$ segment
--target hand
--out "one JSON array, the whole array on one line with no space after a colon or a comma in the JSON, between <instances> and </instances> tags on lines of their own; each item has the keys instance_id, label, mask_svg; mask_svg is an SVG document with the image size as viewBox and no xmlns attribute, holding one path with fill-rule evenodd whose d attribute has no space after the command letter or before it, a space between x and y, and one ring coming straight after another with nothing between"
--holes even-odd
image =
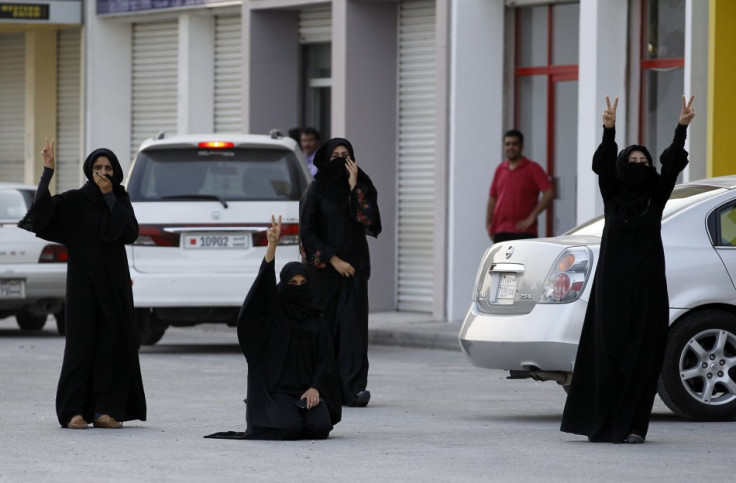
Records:
<instances>
[{"instance_id":1,"label":"hand","mask_svg":"<svg viewBox=\"0 0 736 483\"><path fill-rule=\"evenodd\" d=\"M307 410L311 409L319 404L320 400L319 392L314 388L309 388L299 399L305 399L307 404Z\"/></svg>"},{"instance_id":2,"label":"hand","mask_svg":"<svg viewBox=\"0 0 736 483\"><path fill-rule=\"evenodd\" d=\"M535 217L531 217L531 216L517 222L515 226L516 228L521 230L525 230L534 224L535 219Z\"/></svg>"},{"instance_id":3,"label":"hand","mask_svg":"<svg viewBox=\"0 0 736 483\"><path fill-rule=\"evenodd\" d=\"M606 95L606 100L607 108L603 112L603 123L605 128L614 128L616 120L616 113L618 101L616 97L613 106L611 106L609 97Z\"/></svg>"},{"instance_id":4,"label":"hand","mask_svg":"<svg viewBox=\"0 0 736 483\"><path fill-rule=\"evenodd\" d=\"M267 239L269 245L277 245L280 239L280 234L282 222L282 217L280 214L277 222L273 214L272 216L271 214L272 224L267 230Z\"/></svg>"},{"instance_id":5,"label":"hand","mask_svg":"<svg viewBox=\"0 0 736 483\"><path fill-rule=\"evenodd\" d=\"M103 194L105 194L112 191L112 183L107 177L96 172L93 172L93 179L100 189Z\"/></svg>"},{"instance_id":6,"label":"hand","mask_svg":"<svg viewBox=\"0 0 736 483\"><path fill-rule=\"evenodd\" d=\"M355 270L353 266L349 263L344 261L335 255L331 257L330 262L333 267L339 274L345 277L350 277L355 275Z\"/></svg>"},{"instance_id":7,"label":"hand","mask_svg":"<svg viewBox=\"0 0 736 483\"><path fill-rule=\"evenodd\" d=\"M692 95L687 105L686 102L685 96L682 96L682 108L681 113L679 119L679 124L688 126L694 117L694 109L692 105L694 98Z\"/></svg>"},{"instance_id":8,"label":"hand","mask_svg":"<svg viewBox=\"0 0 736 483\"><path fill-rule=\"evenodd\" d=\"M357 163L348 156L346 163L346 168L348 172L348 176L349 176L348 180L351 191L354 189L357 183L358 171L358 167Z\"/></svg>"},{"instance_id":9,"label":"hand","mask_svg":"<svg viewBox=\"0 0 736 483\"><path fill-rule=\"evenodd\" d=\"M45 138L45 147L41 150L41 154L43 161L43 166L51 169L55 169L55 139L52 139L50 144L48 138Z\"/></svg>"}]
</instances>

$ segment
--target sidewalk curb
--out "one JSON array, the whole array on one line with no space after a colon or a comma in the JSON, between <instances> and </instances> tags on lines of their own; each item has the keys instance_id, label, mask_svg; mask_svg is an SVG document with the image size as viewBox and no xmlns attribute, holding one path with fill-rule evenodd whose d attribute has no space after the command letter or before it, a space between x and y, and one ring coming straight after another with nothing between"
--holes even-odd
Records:
<instances>
[{"instance_id":1,"label":"sidewalk curb","mask_svg":"<svg viewBox=\"0 0 736 483\"><path fill-rule=\"evenodd\" d=\"M461 349L456 335L434 332L403 331L399 329L369 329L369 345L381 345L448 350L457 351Z\"/></svg>"}]
</instances>

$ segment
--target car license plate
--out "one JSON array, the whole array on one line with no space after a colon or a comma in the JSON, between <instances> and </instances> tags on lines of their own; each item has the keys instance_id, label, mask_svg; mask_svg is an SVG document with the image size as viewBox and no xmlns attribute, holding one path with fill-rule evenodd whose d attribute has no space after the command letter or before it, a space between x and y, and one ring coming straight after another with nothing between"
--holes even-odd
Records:
<instances>
[{"instance_id":1,"label":"car license plate","mask_svg":"<svg viewBox=\"0 0 736 483\"><path fill-rule=\"evenodd\" d=\"M0 298L6 299L11 298L25 298L25 291L24 280L20 279L4 279L0 281Z\"/></svg>"},{"instance_id":2,"label":"car license plate","mask_svg":"<svg viewBox=\"0 0 736 483\"><path fill-rule=\"evenodd\" d=\"M183 248L188 249L236 249L249 248L251 235L241 232L221 233L209 233L198 233L186 234L183 238Z\"/></svg>"},{"instance_id":3,"label":"car license plate","mask_svg":"<svg viewBox=\"0 0 736 483\"><path fill-rule=\"evenodd\" d=\"M497 303L512 303L515 298L516 292L517 277L516 273L501 273L499 283L496 295L496 299Z\"/></svg>"}]
</instances>

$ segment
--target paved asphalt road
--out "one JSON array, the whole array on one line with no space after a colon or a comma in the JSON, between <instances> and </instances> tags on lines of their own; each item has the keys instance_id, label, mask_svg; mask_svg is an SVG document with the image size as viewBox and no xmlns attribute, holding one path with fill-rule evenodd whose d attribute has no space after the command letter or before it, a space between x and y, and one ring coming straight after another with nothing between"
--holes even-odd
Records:
<instances>
[{"instance_id":1,"label":"paved asphalt road","mask_svg":"<svg viewBox=\"0 0 736 483\"><path fill-rule=\"evenodd\" d=\"M374 395L368 409L346 408L342 420L327 441L271 442L210 440L201 436L219 430L244 430L245 362L237 347L233 330L225 328L170 329L158 345L142 349L141 362L149 409L148 422L128 422L123 430L67 430L59 428L54 411L54 395L64 343L50 327L32 337L19 331L12 318L0 321L0 481L157 481L581 481L734 481L735 423L695 423L677 419L657 400L648 442L638 446L597 444L557 431L565 394L556 384L505 380L505 373L472 368L458 351L372 346L369 388Z\"/></svg>"}]
</instances>

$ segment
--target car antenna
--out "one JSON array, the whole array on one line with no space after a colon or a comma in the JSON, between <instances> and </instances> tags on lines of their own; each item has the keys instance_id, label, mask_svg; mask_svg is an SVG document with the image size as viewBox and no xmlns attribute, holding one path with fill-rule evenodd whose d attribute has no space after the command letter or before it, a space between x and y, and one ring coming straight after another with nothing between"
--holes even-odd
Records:
<instances>
[{"instance_id":1,"label":"car antenna","mask_svg":"<svg viewBox=\"0 0 736 483\"><path fill-rule=\"evenodd\" d=\"M157 140L164 139L165 137L165 130L160 130L162 131L159 131L155 138Z\"/></svg>"},{"instance_id":2,"label":"car antenna","mask_svg":"<svg viewBox=\"0 0 736 483\"><path fill-rule=\"evenodd\" d=\"M271 139L277 139L285 136L277 129L272 129L269 131L269 135Z\"/></svg>"}]
</instances>

